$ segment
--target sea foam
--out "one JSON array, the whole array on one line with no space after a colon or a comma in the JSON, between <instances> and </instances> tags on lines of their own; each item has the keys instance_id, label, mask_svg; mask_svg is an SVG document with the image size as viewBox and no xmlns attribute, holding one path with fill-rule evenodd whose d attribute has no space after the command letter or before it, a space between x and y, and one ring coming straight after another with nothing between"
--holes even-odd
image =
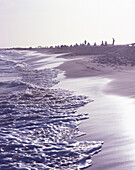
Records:
<instances>
[{"instance_id":1,"label":"sea foam","mask_svg":"<svg viewBox=\"0 0 135 170\"><path fill-rule=\"evenodd\" d=\"M41 70L31 69L31 63L26 60L35 57L37 61L38 55L33 55L29 52L30 56L26 51L18 51L12 50L10 51L1 51L5 58L0 60L0 64L3 66L0 70L3 76L7 77L5 84L1 82L0 86L4 89L1 91L0 102L0 169L76 169L82 169L92 165L91 157L96 153L100 151L103 143L102 141L77 141L77 137L83 135L79 130L78 126L81 120L89 118L87 113L76 113L77 109L92 101L87 96L74 96L70 91L59 89L49 89L55 84L59 82L53 79L56 78L60 70L52 69L47 69Z\"/></svg>"}]
</instances>

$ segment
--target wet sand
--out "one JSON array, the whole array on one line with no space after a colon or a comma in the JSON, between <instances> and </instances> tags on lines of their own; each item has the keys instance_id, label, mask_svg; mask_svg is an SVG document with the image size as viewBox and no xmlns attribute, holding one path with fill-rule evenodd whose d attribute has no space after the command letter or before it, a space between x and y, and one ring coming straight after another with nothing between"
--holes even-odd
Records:
<instances>
[{"instance_id":1,"label":"wet sand","mask_svg":"<svg viewBox=\"0 0 135 170\"><path fill-rule=\"evenodd\" d=\"M135 165L135 154L134 150L135 144L134 127L135 129L134 122L134 114L135 110L134 99L115 95L106 94L104 91L108 85L111 80L106 78L98 77L85 77L87 78L65 79L61 80L61 82L53 88L59 88L76 91L75 92L76 95L81 94L88 96L95 101L78 110L78 113L89 113L89 118L81 123L79 127L80 131L84 132L87 134L79 138L79 140L93 141L94 140L96 141L101 140L105 142L103 146L102 151L92 158L94 164L87 169L94 170L112 170L116 169L119 170L134 169Z\"/></svg>"}]
</instances>

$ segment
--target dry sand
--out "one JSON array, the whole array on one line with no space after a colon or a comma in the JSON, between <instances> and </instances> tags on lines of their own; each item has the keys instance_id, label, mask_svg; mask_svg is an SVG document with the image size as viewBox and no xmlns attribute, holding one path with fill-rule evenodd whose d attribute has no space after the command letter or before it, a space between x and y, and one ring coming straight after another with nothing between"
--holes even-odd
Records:
<instances>
[{"instance_id":1,"label":"dry sand","mask_svg":"<svg viewBox=\"0 0 135 170\"><path fill-rule=\"evenodd\" d=\"M68 61L59 66L58 68L64 71L65 71L65 76L68 78L75 78L84 77L95 76L109 78L113 79L113 80L108 86L105 92L108 93L116 94L124 96L135 97L135 47L126 47L126 51L124 47L116 50L118 51L113 51L109 57L108 53L104 55L90 54L85 55L85 53L80 55L79 54L69 55L62 56L62 57L67 58L75 59L77 60Z\"/></svg>"},{"instance_id":2,"label":"dry sand","mask_svg":"<svg viewBox=\"0 0 135 170\"><path fill-rule=\"evenodd\" d=\"M70 48L70 47L66 48L42 49L37 49L35 50L41 53L57 53L55 54L63 53L62 57L68 59L76 59L74 60L65 62L61 65L58 68L64 71L65 71L65 76L68 78L76 78L93 76L109 78L113 79L113 80L108 86L105 92L108 93L116 94L124 96L135 97L135 75L134 77L135 69L135 46L129 47L131 46L123 45L119 45L115 46L110 46L104 47L106 46L88 47L75 47Z\"/></svg>"}]
</instances>

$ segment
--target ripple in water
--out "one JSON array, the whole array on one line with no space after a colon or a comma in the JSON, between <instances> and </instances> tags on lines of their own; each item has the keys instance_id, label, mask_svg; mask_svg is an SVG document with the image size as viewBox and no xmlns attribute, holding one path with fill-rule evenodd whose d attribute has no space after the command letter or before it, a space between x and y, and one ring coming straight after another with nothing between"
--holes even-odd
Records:
<instances>
[{"instance_id":1,"label":"ripple in water","mask_svg":"<svg viewBox=\"0 0 135 170\"><path fill-rule=\"evenodd\" d=\"M91 101L91 100L84 96L75 96L69 91L48 88L59 82L53 80L57 75L59 71L50 69L40 70L40 71L29 69L26 63L24 65L12 64L11 68L9 61L1 72L7 73L9 68L10 68L11 75L17 75L15 80L11 81L11 79L4 84L0 83L0 87L2 86L3 90L0 97L0 169L62 169L60 170L69 169L82 169L92 165L91 156L100 151L103 143L99 141L77 141L77 137L84 134L78 130L78 125L81 120L88 118L88 114L77 114L76 110ZM23 57L21 54L21 60Z\"/></svg>"}]
</instances>

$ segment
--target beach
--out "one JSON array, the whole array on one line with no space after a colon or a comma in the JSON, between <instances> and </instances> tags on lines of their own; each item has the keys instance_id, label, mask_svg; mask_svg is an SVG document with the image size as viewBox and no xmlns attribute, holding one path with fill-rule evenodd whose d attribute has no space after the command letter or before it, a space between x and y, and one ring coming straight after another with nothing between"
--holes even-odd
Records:
<instances>
[{"instance_id":1,"label":"beach","mask_svg":"<svg viewBox=\"0 0 135 170\"><path fill-rule=\"evenodd\" d=\"M135 30L135 0L126 1L118 0L77 0L12 0L0 0L0 16L1 20L0 33L0 170L107 170L135 170L135 82L135 38L134 34Z\"/></svg>"},{"instance_id":2,"label":"beach","mask_svg":"<svg viewBox=\"0 0 135 170\"><path fill-rule=\"evenodd\" d=\"M1 151L0 155L1 159L1 169L10 168L14 169L25 168L49 169L53 168L60 169L81 169L85 168L89 170L126 170L128 169L133 170L135 167L135 155L134 148L135 146L134 123L135 103L134 98L135 94L134 61L134 47L122 46L110 47L99 47L59 49L13 49L0 51L1 76L1 80L0 84L1 88L0 107L1 115L0 119L1 137Z\"/></svg>"},{"instance_id":3,"label":"beach","mask_svg":"<svg viewBox=\"0 0 135 170\"><path fill-rule=\"evenodd\" d=\"M112 53L110 58L103 57L104 64L101 59L101 55L94 54L88 55L80 54L62 56L63 58L76 59L76 60L69 61L65 62L57 68L64 71L64 75L59 84L54 87L57 88L61 88L65 89L72 90L77 94L87 95L95 101L91 103L82 108L80 108L78 112L85 112L89 113L89 119L81 123L79 127L81 131L85 132L87 134L79 138L79 140L96 140L105 141L101 152L92 158L94 164L87 169L94 170L113 170L115 169L120 170L124 170L128 169L133 170L135 167L135 154L134 150L135 144L134 128L135 128L134 124L135 100L134 101L135 93L135 81L134 74L135 70L134 65L134 55L126 51L131 50L127 46L125 51L121 47L117 55L114 52L114 59ZM123 59L123 53L126 58ZM131 48L134 50L134 47Z\"/></svg>"},{"instance_id":4,"label":"beach","mask_svg":"<svg viewBox=\"0 0 135 170\"><path fill-rule=\"evenodd\" d=\"M134 75L135 67L135 47L131 47L125 46L123 47L119 46L115 48L117 49L113 49L113 52L109 54L104 49L102 53L100 48L100 50L96 52L93 50L71 50L62 50L62 52L68 53L70 53L66 55L62 54L57 58L69 59L69 61L65 62L58 67L57 68L66 72L63 74L68 78L94 77L92 76L99 77L103 77L112 79L112 81L109 85L109 86L105 91L109 93L118 94L124 96L134 97L134 91L135 89L134 84L135 80ZM60 53L60 50L53 50L50 52L59 53ZM44 51L40 50L38 50L42 53Z\"/></svg>"}]
</instances>

